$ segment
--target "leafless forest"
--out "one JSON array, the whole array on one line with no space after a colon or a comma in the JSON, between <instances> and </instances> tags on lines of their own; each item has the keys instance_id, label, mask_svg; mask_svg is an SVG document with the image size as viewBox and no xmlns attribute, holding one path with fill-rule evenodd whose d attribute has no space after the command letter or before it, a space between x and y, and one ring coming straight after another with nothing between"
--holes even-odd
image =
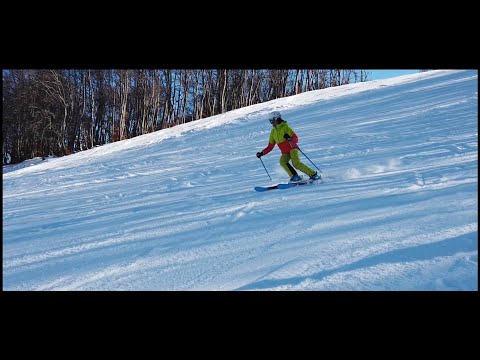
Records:
<instances>
[{"instance_id":1,"label":"leafless forest","mask_svg":"<svg viewBox=\"0 0 480 360\"><path fill-rule=\"evenodd\" d=\"M233 69L181 70L170 69L148 70L115 70L102 69L98 70L3 70L3 164L11 164L35 157L52 155L61 156L88 149L97 146L129 138L229 111L235 109L303 92L367 80L367 73L363 70L289 70Z\"/></svg>"}]
</instances>

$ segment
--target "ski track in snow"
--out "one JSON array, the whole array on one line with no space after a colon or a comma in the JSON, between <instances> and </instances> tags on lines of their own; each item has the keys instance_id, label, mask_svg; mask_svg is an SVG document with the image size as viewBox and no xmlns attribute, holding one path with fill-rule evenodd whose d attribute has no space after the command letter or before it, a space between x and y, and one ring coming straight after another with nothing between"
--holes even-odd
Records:
<instances>
[{"instance_id":1,"label":"ski track in snow","mask_svg":"<svg viewBox=\"0 0 480 360\"><path fill-rule=\"evenodd\" d=\"M35 159L3 168L3 290L379 290L478 290L478 71L434 71L390 79L320 90L256 105L61 158ZM271 129L265 114L278 109L299 135L301 148L323 171L324 183L257 194L252 187L285 181L285 173L278 163L280 153L278 147L262 159L274 181L270 182L255 153L266 146ZM302 155L302 161L311 167L310 162Z\"/></svg>"}]
</instances>

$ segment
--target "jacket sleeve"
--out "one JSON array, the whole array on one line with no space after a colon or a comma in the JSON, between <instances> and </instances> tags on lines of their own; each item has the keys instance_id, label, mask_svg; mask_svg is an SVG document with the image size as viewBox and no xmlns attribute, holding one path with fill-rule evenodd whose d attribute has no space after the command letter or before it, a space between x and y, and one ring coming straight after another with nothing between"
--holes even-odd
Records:
<instances>
[{"instance_id":1,"label":"jacket sleeve","mask_svg":"<svg viewBox=\"0 0 480 360\"><path fill-rule=\"evenodd\" d=\"M295 144L299 143L298 142L298 137L291 127L289 125L286 129L286 133L290 136L291 136L292 139Z\"/></svg>"},{"instance_id":2,"label":"jacket sleeve","mask_svg":"<svg viewBox=\"0 0 480 360\"><path fill-rule=\"evenodd\" d=\"M292 132L292 133L291 137L295 144L296 143L297 145L298 141L298 137L295 132Z\"/></svg>"},{"instance_id":3,"label":"jacket sleeve","mask_svg":"<svg viewBox=\"0 0 480 360\"><path fill-rule=\"evenodd\" d=\"M271 143L269 142L268 146L264 149L262 151L265 156L267 154L274 148L275 144L276 143Z\"/></svg>"},{"instance_id":4,"label":"jacket sleeve","mask_svg":"<svg viewBox=\"0 0 480 360\"><path fill-rule=\"evenodd\" d=\"M264 149L262 151L264 154L265 155L269 153L274 147L276 143L274 138L273 135L273 129L270 134L269 141L269 142L268 146Z\"/></svg>"}]
</instances>

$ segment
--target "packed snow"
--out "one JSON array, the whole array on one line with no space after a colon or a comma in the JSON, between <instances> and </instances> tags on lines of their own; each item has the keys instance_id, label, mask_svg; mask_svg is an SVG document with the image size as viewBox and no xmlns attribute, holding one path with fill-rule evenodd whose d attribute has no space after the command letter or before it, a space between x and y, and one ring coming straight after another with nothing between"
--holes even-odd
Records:
<instances>
[{"instance_id":1,"label":"packed snow","mask_svg":"<svg viewBox=\"0 0 480 360\"><path fill-rule=\"evenodd\" d=\"M221 290L478 290L478 71L438 70L319 90L271 101L59 158L37 159L3 168L3 290ZM271 127L267 115L272 111L279 111L297 133L301 150L312 162L302 155L303 164L321 169L323 183L257 193L253 187L288 181L288 177L279 164L280 152L277 147L262 159L273 181L269 177L255 153L266 147Z\"/></svg>"}]
</instances>

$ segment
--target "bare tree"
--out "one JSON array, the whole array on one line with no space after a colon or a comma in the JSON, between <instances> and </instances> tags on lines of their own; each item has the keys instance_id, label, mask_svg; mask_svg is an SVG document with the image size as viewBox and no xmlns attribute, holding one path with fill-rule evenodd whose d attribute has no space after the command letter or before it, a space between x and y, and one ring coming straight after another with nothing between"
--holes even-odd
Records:
<instances>
[{"instance_id":1,"label":"bare tree","mask_svg":"<svg viewBox=\"0 0 480 360\"><path fill-rule=\"evenodd\" d=\"M121 83L120 94L120 122L119 133L120 135L119 140L124 140L127 136L128 131L127 122L127 105L129 89L129 70L120 70L119 73Z\"/></svg>"}]
</instances>

